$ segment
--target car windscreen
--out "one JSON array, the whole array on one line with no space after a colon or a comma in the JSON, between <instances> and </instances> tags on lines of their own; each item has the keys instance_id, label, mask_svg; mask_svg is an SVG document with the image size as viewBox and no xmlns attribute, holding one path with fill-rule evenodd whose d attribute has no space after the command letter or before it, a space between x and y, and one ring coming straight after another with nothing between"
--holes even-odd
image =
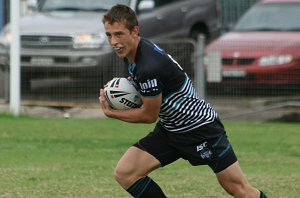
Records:
<instances>
[{"instance_id":1,"label":"car windscreen","mask_svg":"<svg viewBox=\"0 0 300 198\"><path fill-rule=\"evenodd\" d=\"M248 11L245 14L237 23L233 31L241 32L258 31L300 31L300 3L269 3L267 4L259 4L253 7Z\"/></svg>"},{"instance_id":2,"label":"car windscreen","mask_svg":"<svg viewBox=\"0 0 300 198\"><path fill-rule=\"evenodd\" d=\"M74 11L104 11L109 9L114 5L118 4L122 4L129 5L130 1L131 0L83 0L44 0L41 6L41 11L58 11L63 10L63 11L67 10Z\"/></svg>"}]
</instances>

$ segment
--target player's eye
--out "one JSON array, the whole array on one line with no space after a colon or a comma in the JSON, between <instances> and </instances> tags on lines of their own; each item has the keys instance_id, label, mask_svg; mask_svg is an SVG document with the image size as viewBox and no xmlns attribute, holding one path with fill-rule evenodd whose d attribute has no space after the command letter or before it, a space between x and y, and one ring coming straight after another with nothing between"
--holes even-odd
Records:
<instances>
[{"instance_id":1,"label":"player's eye","mask_svg":"<svg viewBox=\"0 0 300 198\"><path fill-rule=\"evenodd\" d=\"M106 33L106 35L109 39L111 36L111 34L110 33Z\"/></svg>"},{"instance_id":2,"label":"player's eye","mask_svg":"<svg viewBox=\"0 0 300 198\"><path fill-rule=\"evenodd\" d=\"M124 34L121 32L116 32L115 35L115 36L119 38Z\"/></svg>"}]
</instances>

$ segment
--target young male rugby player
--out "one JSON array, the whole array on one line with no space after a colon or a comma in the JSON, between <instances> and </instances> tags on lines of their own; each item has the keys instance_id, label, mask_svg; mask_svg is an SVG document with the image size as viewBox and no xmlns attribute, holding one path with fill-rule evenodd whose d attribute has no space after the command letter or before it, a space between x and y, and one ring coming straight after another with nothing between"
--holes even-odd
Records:
<instances>
[{"instance_id":1,"label":"young male rugby player","mask_svg":"<svg viewBox=\"0 0 300 198\"><path fill-rule=\"evenodd\" d=\"M240 167L235 154L228 140L223 126L215 110L196 93L191 81L178 63L155 44L148 40L140 37L137 18L133 10L123 5L115 5L103 17L103 22L108 40L118 56L126 61L130 77L138 84L144 105L140 108L125 110L117 110L111 109L104 96L103 89L100 89L100 103L106 116L127 122L136 123L153 123L160 117L153 131L129 148L120 159L115 170L115 179L124 189L134 197L151 198L167 197L157 183L147 176L151 171L169 164L180 158L187 160L193 165L208 165L214 172L221 186L231 195L237 198L257 198L266 196L247 181Z\"/></svg>"}]
</instances>

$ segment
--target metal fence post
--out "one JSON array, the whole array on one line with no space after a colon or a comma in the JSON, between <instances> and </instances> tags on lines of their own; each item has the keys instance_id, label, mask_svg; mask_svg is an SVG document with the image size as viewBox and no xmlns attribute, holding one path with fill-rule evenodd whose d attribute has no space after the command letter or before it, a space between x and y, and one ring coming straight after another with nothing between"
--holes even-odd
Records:
<instances>
[{"instance_id":1,"label":"metal fence post","mask_svg":"<svg viewBox=\"0 0 300 198\"><path fill-rule=\"evenodd\" d=\"M206 37L202 34L199 34L198 36L196 48L196 54L195 52L196 59L195 70L194 74L195 74L194 80L195 78L195 88L200 97L201 97L204 99L206 94L205 91L205 82L206 84L205 76L204 57L205 38Z\"/></svg>"}]
</instances>

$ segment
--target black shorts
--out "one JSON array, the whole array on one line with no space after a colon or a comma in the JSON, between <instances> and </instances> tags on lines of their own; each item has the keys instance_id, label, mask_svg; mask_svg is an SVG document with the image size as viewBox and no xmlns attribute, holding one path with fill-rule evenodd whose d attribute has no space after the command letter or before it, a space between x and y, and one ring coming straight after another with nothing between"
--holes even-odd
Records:
<instances>
[{"instance_id":1,"label":"black shorts","mask_svg":"<svg viewBox=\"0 0 300 198\"><path fill-rule=\"evenodd\" d=\"M158 122L153 132L150 133L145 137L139 140L134 146L135 146L149 153L159 160L162 166L165 166L175 161L180 158L187 160L193 165L209 165L213 171L217 173L225 169L238 160L227 138L226 133L222 124L217 118L214 122L210 123L188 132L176 134L178 133L169 132Z\"/></svg>"}]
</instances>

